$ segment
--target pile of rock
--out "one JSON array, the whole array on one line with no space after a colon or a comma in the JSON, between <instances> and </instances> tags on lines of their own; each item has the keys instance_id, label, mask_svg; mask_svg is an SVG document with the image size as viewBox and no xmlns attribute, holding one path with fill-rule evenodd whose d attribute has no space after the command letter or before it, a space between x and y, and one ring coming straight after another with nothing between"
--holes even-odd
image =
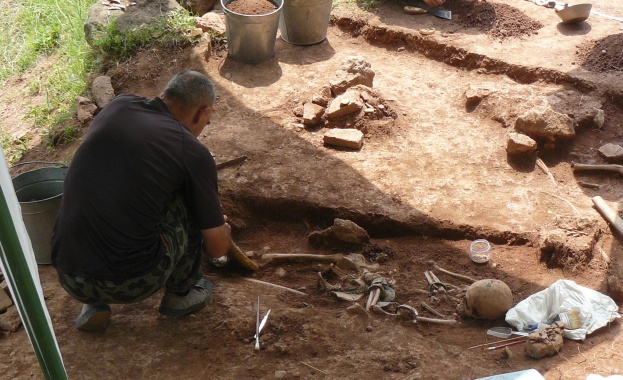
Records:
<instances>
[{"instance_id":1,"label":"pile of rock","mask_svg":"<svg viewBox=\"0 0 623 380\"><path fill-rule=\"evenodd\" d=\"M534 155L538 148L547 149L554 149L561 143L565 143L575 138L577 129L602 129L605 119L605 113L602 108L602 103L601 99L572 91L564 91L546 96L540 99L531 94L520 93L514 94L503 88L484 85L471 85L465 92L466 105L468 109L481 109L505 127L512 127L513 131L509 133L506 150L510 156L525 156Z\"/></svg>"},{"instance_id":2,"label":"pile of rock","mask_svg":"<svg viewBox=\"0 0 623 380\"><path fill-rule=\"evenodd\" d=\"M363 144L364 136L372 129L379 126L385 126L396 118L396 113L388 106L386 102L372 87L375 74L369 63L359 56L349 56L341 65L329 85L325 86L313 95L309 101L294 109L294 115L298 118L297 122L310 129L328 128L322 141L327 145L356 149L360 149Z\"/></svg>"},{"instance_id":3,"label":"pile of rock","mask_svg":"<svg viewBox=\"0 0 623 380\"><path fill-rule=\"evenodd\" d=\"M112 85L111 78L107 76L99 76L94 79L91 86L91 92L93 95L94 100L86 97L78 96L77 101L78 105L77 110L77 116L79 121L83 124L89 124L93 119L95 114L109 103L116 96Z\"/></svg>"}]
</instances>

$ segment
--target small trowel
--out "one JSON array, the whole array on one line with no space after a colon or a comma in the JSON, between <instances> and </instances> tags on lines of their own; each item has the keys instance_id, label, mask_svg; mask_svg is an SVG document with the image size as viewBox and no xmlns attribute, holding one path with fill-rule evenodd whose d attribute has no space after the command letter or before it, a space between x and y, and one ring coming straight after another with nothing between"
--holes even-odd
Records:
<instances>
[{"instance_id":1,"label":"small trowel","mask_svg":"<svg viewBox=\"0 0 623 380\"><path fill-rule=\"evenodd\" d=\"M452 12L448 10L431 9L431 7L427 6L423 1L409 0L402 0L401 3L404 7L403 9L404 13L409 14L430 14L443 19L450 20L452 19Z\"/></svg>"},{"instance_id":2,"label":"small trowel","mask_svg":"<svg viewBox=\"0 0 623 380\"><path fill-rule=\"evenodd\" d=\"M418 7L410 6L405 6L403 10L405 14L422 14L427 13L443 19L451 20L452 16L451 15L451 11L442 10L426 9Z\"/></svg>"}]
</instances>

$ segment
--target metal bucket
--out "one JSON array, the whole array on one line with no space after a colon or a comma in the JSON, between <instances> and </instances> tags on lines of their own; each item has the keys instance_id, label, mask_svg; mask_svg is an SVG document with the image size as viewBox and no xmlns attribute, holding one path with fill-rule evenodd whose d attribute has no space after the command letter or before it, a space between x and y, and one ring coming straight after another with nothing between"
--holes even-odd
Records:
<instances>
[{"instance_id":1,"label":"metal bucket","mask_svg":"<svg viewBox=\"0 0 623 380\"><path fill-rule=\"evenodd\" d=\"M281 38L286 42L298 45L309 45L318 43L325 40L329 23L332 6L332 0L284 0L284 4L279 23L279 28L281 32Z\"/></svg>"},{"instance_id":2,"label":"metal bucket","mask_svg":"<svg viewBox=\"0 0 623 380\"><path fill-rule=\"evenodd\" d=\"M15 177L12 181L21 209L23 221L31 241L37 264L51 264L51 236L60 206L62 197L64 180L68 167L46 167L25 172Z\"/></svg>"},{"instance_id":3,"label":"metal bucket","mask_svg":"<svg viewBox=\"0 0 623 380\"><path fill-rule=\"evenodd\" d=\"M225 16L227 41L228 45L228 54L234 59L241 62L254 64L263 62L269 59L274 55L275 49L275 44L279 22L280 13L283 6L283 0L268 0L278 8L273 12L261 15L246 15L237 13L230 10L226 6L234 0L220 0Z\"/></svg>"}]
</instances>

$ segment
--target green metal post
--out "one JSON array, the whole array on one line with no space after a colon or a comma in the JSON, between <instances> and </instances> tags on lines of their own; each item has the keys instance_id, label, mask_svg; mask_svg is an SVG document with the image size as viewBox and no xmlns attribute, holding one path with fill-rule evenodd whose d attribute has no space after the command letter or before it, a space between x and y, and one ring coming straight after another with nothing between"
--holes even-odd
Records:
<instances>
[{"instance_id":1,"label":"green metal post","mask_svg":"<svg viewBox=\"0 0 623 380\"><path fill-rule=\"evenodd\" d=\"M48 320L45 303L38 293L36 284L30 269L10 210L5 186L0 183L0 259L16 305L19 309L23 324L28 334L45 378L51 380L63 380L68 378L52 327ZM7 170L3 161L0 165L0 170ZM4 162L4 157L0 156ZM0 180L4 177L0 176Z\"/></svg>"}]
</instances>

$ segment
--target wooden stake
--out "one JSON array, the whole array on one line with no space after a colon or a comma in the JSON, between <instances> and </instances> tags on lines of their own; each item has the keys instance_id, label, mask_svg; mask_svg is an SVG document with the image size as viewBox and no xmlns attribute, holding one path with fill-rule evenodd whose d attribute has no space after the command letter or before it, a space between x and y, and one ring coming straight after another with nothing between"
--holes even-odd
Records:
<instances>
[{"instance_id":1,"label":"wooden stake","mask_svg":"<svg viewBox=\"0 0 623 380\"><path fill-rule=\"evenodd\" d=\"M603 198L599 196L594 196L592 200L598 210L607 222L609 222L616 231L623 236L623 221L615 211L607 205Z\"/></svg>"}]
</instances>

